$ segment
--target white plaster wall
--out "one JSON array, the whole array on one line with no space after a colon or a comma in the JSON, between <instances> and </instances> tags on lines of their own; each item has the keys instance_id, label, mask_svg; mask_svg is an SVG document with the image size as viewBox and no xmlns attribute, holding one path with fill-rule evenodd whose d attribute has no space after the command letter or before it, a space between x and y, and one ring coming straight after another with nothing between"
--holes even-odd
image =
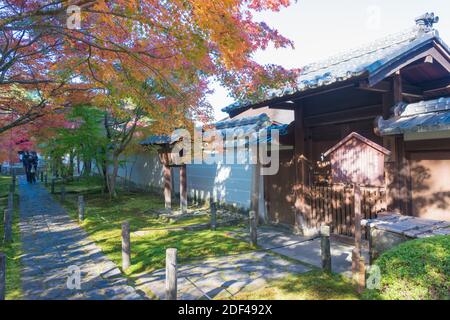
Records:
<instances>
[{"instance_id":1,"label":"white plaster wall","mask_svg":"<svg viewBox=\"0 0 450 320\"><path fill-rule=\"evenodd\" d=\"M196 191L202 199L207 200L212 192L216 196L218 201L233 205L247 209L250 207L251 189L251 182L253 174L253 165L243 165L239 164L227 165L219 163L220 164L197 164L187 165L187 180L188 194L191 198ZM146 187L163 188L162 166L157 155L148 153L130 156L124 161L119 171L119 177L127 179L139 186ZM179 168L172 168L173 185L173 189L177 194L179 191ZM264 208L263 202L260 202L260 208Z\"/></svg>"}]
</instances>

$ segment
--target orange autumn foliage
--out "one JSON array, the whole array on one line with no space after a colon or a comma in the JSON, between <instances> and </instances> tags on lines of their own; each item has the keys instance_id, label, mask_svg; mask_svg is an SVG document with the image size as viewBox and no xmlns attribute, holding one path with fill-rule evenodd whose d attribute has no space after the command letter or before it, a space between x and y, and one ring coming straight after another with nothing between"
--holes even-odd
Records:
<instances>
[{"instance_id":1,"label":"orange autumn foliage","mask_svg":"<svg viewBox=\"0 0 450 320\"><path fill-rule=\"evenodd\" d=\"M252 12L266 10L277 11L290 4L290 0L223 0L219 1L203 0L147 0L131 1L127 0L67 1L13 0L1 1L3 13L0 22L0 50L5 58L0 60L0 135L15 127L27 124L37 126L37 120L62 108L68 108L81 103L90 103L103 108L119 118L127 114L122 102L131 97L140 112L150 119L152 132L168 132L193 120L208 121L211 117L211 108L205 100L206 93L210 92L208 85L211 78L218 79L229 88L236 99L257 98L255 92L271 83L275 86L281 86L293 78L293 73L278 66L261 66L252 59L253 53L272 44L276 47L288 47L294 44L263 22L255 21ZM81 13L79 28L69 28L67 24L73 13L66 11L69 5L78 5ZM18 89L12 105L10 93Z\"/></svg>"}]
</instances>

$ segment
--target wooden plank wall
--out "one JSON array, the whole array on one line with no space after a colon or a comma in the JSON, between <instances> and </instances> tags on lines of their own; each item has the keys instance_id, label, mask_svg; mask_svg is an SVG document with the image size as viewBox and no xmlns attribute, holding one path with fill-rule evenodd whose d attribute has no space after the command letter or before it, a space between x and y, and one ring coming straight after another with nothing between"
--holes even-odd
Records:
<instances>
[{"instance_id":1,"label":"wooden plank wall","mask_svg":"<svg viewBox=\"0 0 450 320\"><path fill-rule=\"evenodd\" d=\"M310 209L310 214L305 217L307 224L311 227L319 228L322 223L330 224L332 233L349 236L354 236L354 189L351 187L345 187L341 185L321 186L316 185L311 187L305 192L306 202ZM362 187L362 211L364 219L375 217L376 213L386 210L385 193L385 188L369 187Z\"/></svg>"}]
</instances>

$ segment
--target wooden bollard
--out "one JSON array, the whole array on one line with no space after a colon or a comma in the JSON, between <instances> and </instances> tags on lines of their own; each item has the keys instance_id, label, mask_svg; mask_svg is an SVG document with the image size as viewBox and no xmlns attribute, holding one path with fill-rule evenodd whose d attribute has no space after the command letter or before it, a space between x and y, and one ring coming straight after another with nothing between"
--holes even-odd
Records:
<instances>
[{"instance_id":1,"label":"wooden bollard","mask_svg":"<svg viewBox=\"0 0 450 320\"><path fill-rule=\"evenodd\" d=\"M330 236L330 227L326 225L322 225L320 229L321 243L321 251L322 269L326 272L332 273L331 272L332 268L331 261L331 257Z\"/></svg>"},{"instance_id":2,"label":"wooden bollard","mask_svg":"<svg viewBox=\"0 0 450 320\"><path fill-rule=\"evenodd\" d=\"M372 265L375 258L375 254L373 245L372 232L371 227L369 222L366 227L366 232L368 240L369 258L369 263L370 267Z\"/></svg>"},{"instance_id":3,"label":"wooden bollard","mask_svg":"<svg viewBox=\"0 0 450 320\"><path fill-rule=\"evenodd\" d=\"M12 242L12 210L8 209L5 209L4 212L4 241L5 243L9 243Z\"/></svg>"},{"instance_id":4,"label":"wooden bollard","mask_svg":"<svg viewBox=\"0 0 450 320\"><path fill-rule=\"evenodd\" d=\"M5 254L1 253L0 254L0 300L5 300L6 292L6 258Z\"/></svg>"},{"instance_id":5,"label":"wooden bollard","mask_svg":"<svg viewBox=\"0 0 450 320\"><path fill-rule=\"evenodd\" d=\"M166 295L166 300L177 300L177 248L168 248L166 251L166 279L165 283Z\"/></svg>"},{"instance_id":6,"label":"wooden bollard","mask_svg":"<svg viewBox=\"0 0 450 320\"><path fill-rule=\"evenodd\" d=\"M365 260L363 256L360 256L359 259L358 274L359 272L358 279L358 293L362 293L363 292L365 288L366 279L365 270L366 272L365 264Z\"/></svg>"},{"instance_id":7,"label":"wooden bollard","mask_svg":"<svg viewBox=\"0 0 450 320\"><path fill-rule=\"evenodd\" d=\"M85 215L85 207L84 198L81 194L79 197L78 195L78 217L80 222L84 221Z\"/></svg>"},{"instance_id":8,"label":"wooden bollard","mask_svg":"<svg viewBox=\"0 0 450 320\"><path fill-rule=\"evenodd\" d=\"M54 194L55 192L55 178L52 178L51 181L51 193Z\"/></svg>"},{"instance_id":9,"label":"wooden bollard","mask_svg":"<svg viewBox=\"0 0 450 320\"><path fill-rule=\"evenodd\" d=\"M355 248L352 251L352 279L354 283L358 284L359 282L359 271L360 251Z\"/></svg>"},{"instance_id":10,"label":"wooden bollard","mask_svg":"<svg viewBox=\"0 0 450 320\"><path fill-rule=\"evenodd\" d=\"M12 212L14 209L14 194L13 192L9 192L8 197L8 210L9 208Z\"/></svg>"},{"instance_id":11,"label":"wooden bollard","mask_svg":"<svg viewBox=\"0 0 450 320\"><path fill-rule=\"evenodd\" d=\"M13 189L15 190L16 182L16 172L14 167L13 171L12 180Z\"/></svg>"},{"instance_id":12,"label":"wooden bollard","mask_svg":"<svg viewBox=\"0 0 450 320\"><path fill-rule=\"evenodd\" d=\"M258 245L257 244L257 226L256 215L255 211L251 210L249 213L249 222L250 236L251 244L254 246Z\"/></svg>"},{"instance_id":13,"label":"wooden bollard","mask_svg":"<svg viewBox=\"0 0 450 320\"><path fill-rule=\"evenodd\" d=\"M131 263L131 254L130 233L130 225L128 221L124 221L122 224L122 270L124 271L128 269L130 267Z\"/></svg>"},{"instance_id":14,"label":"wooden bollard","mask_svg":"<svg viewBox=\"0 0 450 320\"><path fill-rule=\"evenodd\" d=\"M210 200L210 204L211 218L211 230L216 230L217 222L217 212L216 203L215 203L213 198L211 196Z\"/></svg>"},{"instance_id":15,"label":"wooden bollard","mask_svg":"<svg viewBox=\"0 0 450 320\"><path fill-rule=\"evenodd\" d=\"M361 254L361 243L362 239L361 224L361 189L358 184L354 186L354 214L355 236L355 247L352 253L352 275L353 279L359 278L359 262Z\"/></svg>"},{"instance_id":16,"label":"wooden bollard","mask_svg":"<svg viewBox=\"0 0 450 320\"><path fill-rule=\"evenodd\" d=\"M61 186L61 192L60 197L61 195L61 201L64 202L65 200L66 193L64 181Z\"/></svg>"},{"instance_id":17,"label":"wooden bollard","mask_svg":"<svg viewBox=\"0 0 450 320\"><path fill-rule=\"evenodd\" d=\"M197 195L196 190L193 190L192 197L193 195L192 200L192 205L195 206L197 205Z\"/></svg>"}]
</instances>

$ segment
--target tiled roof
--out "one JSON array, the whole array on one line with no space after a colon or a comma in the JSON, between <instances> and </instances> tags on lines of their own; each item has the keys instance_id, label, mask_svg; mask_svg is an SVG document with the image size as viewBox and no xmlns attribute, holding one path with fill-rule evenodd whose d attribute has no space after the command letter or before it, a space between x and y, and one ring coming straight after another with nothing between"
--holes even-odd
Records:
<instances>
[{"instance_id":1,"label":"tiled roof","mask_svg":"<svg viewBox=\"0 0 450 320\"><path fill-rule=\"evenodd\" d=\"M221 121L214 124L214 128L220 133L223 139L224 139L236 136L238 141L236 143L237 147L246 143L245 138L247 137L250 144L261 142L258 134L264 130L268 133L265 141L271 142L271 137L270 132L275 129L279 131L280 136L287 134L288 126L287 124L280 125L274 124L267 114L263 113L256 116ZM233 141L225 141L225 147L232 146L235 142ZM206 136L210 133L206 132ZM216 132L212 132L209 134L213 134Z\"/></svg>"},{"instance_id":2,"label":"tiled roof","mask_svg":"<svg viewBox=\"0 0 450 320\"><path fill-rule=\"evenodd\" d=\"M216 132L210 131L204 131L205 139L207 139L218 131L222 136L223 138L236 136L239 141L239 137L243 138L248 137L251 144L260 141L256 134L266 129L268 133L274 129L279 130L280 135L284 135L287 134L288 124L278 125L273 122L267 114L263 113L256 116L234 119L225 120L217 122L212 125ZM175 136L170 137L166 135L153 135L140 142L141 145L154 145L171 144L180 140ZM267 141L271 141L271 136L270 133L267 137Z\"/></svg>"},{"instance_id":3,"label":"tiled roof","mask_svg":"<svg viewBox=\"0 0 450 320\"><path fill-rule=\"evenodd\" d=\"M172 136L164 135L155 135L151 136L144 140L139 143L142 145L155 145L172 144L177 142L181 139L181 135L177 135L176 130L175 132Z\"/></svg>"},{"instance_id":4,"label":"tiled roof","mask_svg":"<svg viewBox=\"0 0 450 320\"><path fill-rule=\"evenodd\" d=\"M445 43L440 39L436 30L432 29L426 31L416 26L402 32L388 36L352 50L335 55L325 60L310 64L302 68L295 88L286 88L267 92L267 100L292 94L350 79L361 75L366 72L373 74L391 60L409 52L413 48L430 40L435 39L448 49ZM228 112L247 107L253 104L251 101L243 102L236 102L222 109L223 112Z\"/></svg>"},{"instance_id":5,"label":"tiled roof","mask_svg":"<svg viewBox=\"0 0 450 320\"><path fill-rule=\"evenodd\" d=\"M450 97L442 97L438 99L408 104L403 103L396 106L394 112L395 116L386 120L379 118L377 125L380 134L385 135L390 135L407 133L428 132L432 132L444 130L450 130Z\"/></svg>"}]
</instances>

